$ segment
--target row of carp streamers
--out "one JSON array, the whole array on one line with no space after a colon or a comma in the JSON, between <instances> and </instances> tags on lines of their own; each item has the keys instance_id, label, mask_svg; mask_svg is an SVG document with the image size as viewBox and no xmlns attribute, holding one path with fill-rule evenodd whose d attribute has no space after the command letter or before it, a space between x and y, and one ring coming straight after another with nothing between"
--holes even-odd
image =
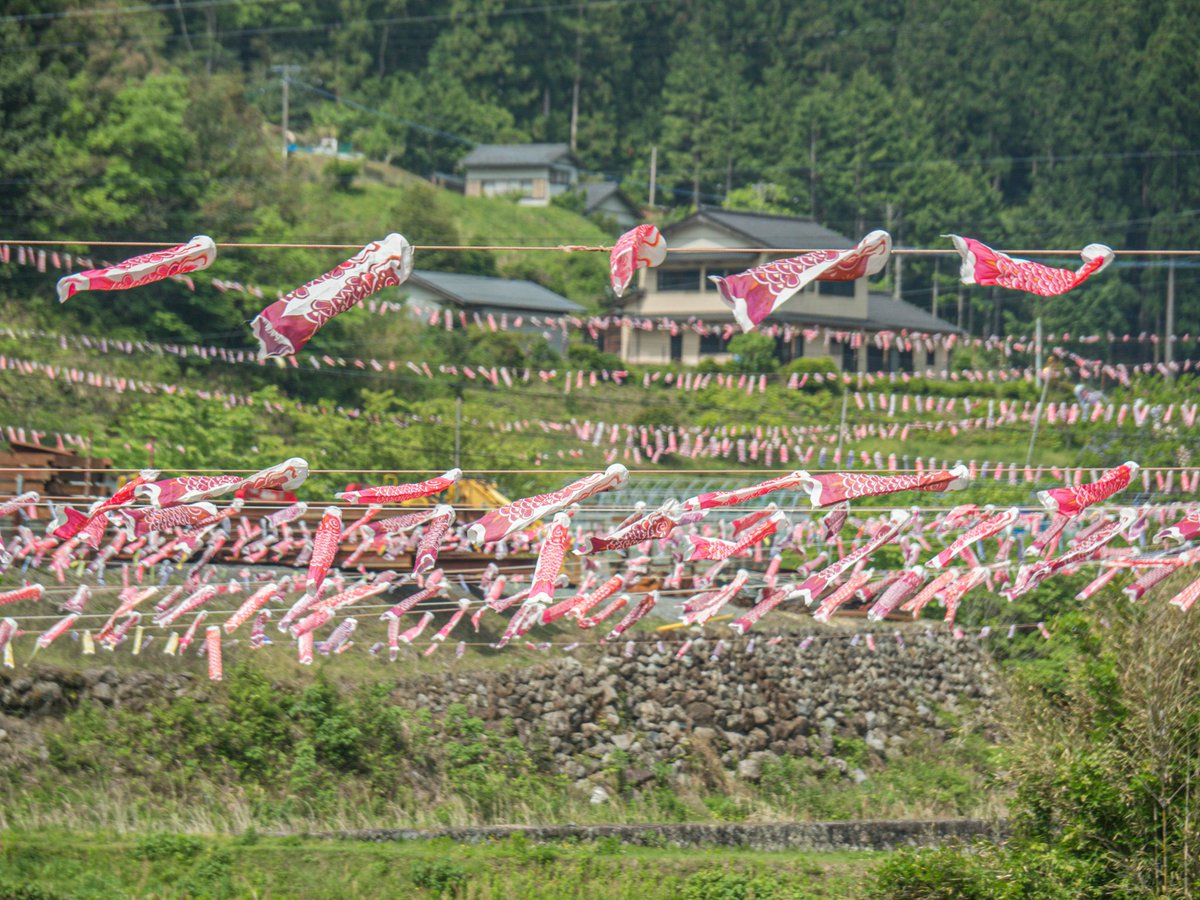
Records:
<instances>
[{"instance_id":1,"label":"row of carp streamers","mask_svg":"<svg viewBox=\"0 0 1200 900\"><path fill-rule=\"evenodd\" d=\"M264 358L295 356L326 322L386 288L399 286L407 280L413 267L413 248L403 236L395 233L368 244L358 254L265 307L250 325ZM815 281L851 281L881 272L891 255L892 243L888 232L874 230L849 250L821 250L755 267L736 275L710 277L741 329L751 331L798 292ZM975 240L949 235L962 259L960 276L964 284L998 286L1045 296L1059 295L1076 287L1111 263L1114 251L1100 244L1090 244L1080 253L1085 263L1075 272L1006 256ZM125 290L208 268L216 260L217 248L212 238L201 235L182 245L134 257L117 264L68 275L58 281L57 293L63 303L80 291ZM646 224L634 228L617 239L610 256L611 287L618 296L624 295L637 269L658 266L667 259L666 243L656 226Z\"/></svg>"},{"instance_id":2,"label":"row of carp streamers","mask_svg":"<svg viewBox=\"0 0 1200 900\"><path fill-rule=\"evenodd\" d=\"M447 311L428 309L423 314L429 316L431 325L443 324L446 329L472 324L495 332L520 328L527 323L533 327L564 331L569 328L587 331L593 338L613 327L626 327L641 330L664 330L674 334L692 330L703 337L721 333L728 339L727 329L692 317L680 321L668 316L643 317L622 315L591 316L586 318L574 316L516 316L473 313L469 320L465 310L456 317ZM1000 351L1004 357L1031 351L1033 338L1027 335L993 335L986 337L963 337L958 335L904 330L898 333L880 332L884 340L889 336L949 348L960 342L972 348ZM1044 336L1047 344L1158 344L1162 339L1157 333L1119 334L1114 333L1082 335L1065 332ZM91 269L92 260L54 251L37 250L18 245L16 264L35 266L44 273L48 262L56 269L70 269L74 260ZM773 324L759 328L771 336L789 338L801 333L809 341L823 333L828 343L834 333L831 329L798 328L789 324ZM261 299L269 292L260 287L214 278L211 285L220 292L238 291ZM386 301L369 301L370 312L403 312L408 310L405 304ZM1181 344L1200 342L1200 335L1169 335L1169 341ZM0 244L0 265L13 261L12 248L7 244ZM187 276L174 276L173 280L195 287ZM613 283L614 292L625 277L623 270Z\"/></svg>"},{"instance_id":3,"label":"row of carp streamers","mask_svg":"<svg viewBox=\"0 0 1200 900\"><path fill-rule=\"evenodd\" d=\"M692 458L728 458L735 455L740 464L760 462L768 468L777 460L786 465L792 456L803 465L874 469L887 472L948 468L953 464L945 459L915 457L905 454L846 450L836 447L794 446L794 455L789 449L789 435L777 426L725 426L684 431L670 426L637 426L585 420L565 423L542 420L523 420L491 425L494 429L510 433L537 430L547 434L564 433L594 447L621 443L625 458L654 463L675 455ZM1031 465L970 459L966 464L971 481L991 479L996 483L1036 485L1048 477L1072 486L1100 476L1097 468ZM1140 470L1142 491L1174 494L1177 478L1181 492L1200 492L1200 469L1172 468L1150 468ZM11 441L43 447L42 439L53 435L56 449L63 451L69 445L87 449L88 439L80 435L52 433L8 425L0 430ZM849 438L896 437L890 430L873 425L850 428ZM1196 405L1184 412L1185 424L1194 425ZM583 451L559 451L559 458L576 457ZM1142 428L1148 416L1136 416L1134 422ZM1171 422L1170 410L1158 420ZM181 445L174 448L183 455L188 449ZM815 429L806 429L801 434L811 436ZM610 450L605 456L615 456L616 450ZM792 439L801 435L792 430Z\"/></svg>"},{"instance_id":4,"label":"row of carp streamers","mask_svg":"<svg viewBox=\"0 0 1200 900\"><path fill-rule=\"evenodd\" d=\"M916 615L934 599L941 599L949 625L966 594L983 585L1013 600L1053 577L1099 561L1103 571L1079 595L1087 598L1128 568L1138 576L1125 591L1134 600L1177 571L1200 561L1200 549L1139 555L1132 545L1144 535L1153 511L1165 523L1165 510L1120 509L1084 522L1086 511L1128 487L1140 468L1130 461L1089 482L1038 492L1050 525L1041 531L1020 509L961 505L925 523L916 508L865 520L851 548L841 538L853 500L910 492L961 491L970 481L966 467L900 475L793 472L743 488L707 492L648 511L643 503L607 534L571 529L579 502L624 485L629 473L617 464L551 492L514 501L456 529L456 510L445 504L378 519L385 506L440 494L462 477L459 469L416 484L370 486L336 495L345 504L368 505L363 515L346 527L341 506L326 507L314 533L294 538L288 526L305 514L306 504L295 504L254 525L243 518L223 561L261 562L274 544L279 561L292 550L296 573L261 585L221 626L207 625L202 636L213 678L221 677L220 641L251 620L251 646L263 645L269 604L299 593L277 625L296 641L301 662L311 662L313 650L342 653L359 623L346 617L319 646L314 633L360 602L412 583L417 589L383 612L390 659L424 633L451 587L437 561L442 550L474 545L499 557L528 548L538 553L528 587L504 596L519 579L490 565L478 581L484 600L470 619L477 630L481 616L514 610L497 645L506 646L539 625L570 617L584 631L610 622L604 641L615 641L660 602L657 588L635 599L635 579L653 563L649 555L626 559L624 569L599 582L595 553L677 548L672 570L659 581L662 591L681 591L687 564L708 566L692 578L693 593L679 607L684 625L703 625L723 611L740 593L755 591L754 604L729 624L741 636L781 603L803 600L823 622L852 598L865 602L874 621L902 611ZM239 500L220 510L209 500L236 490L293 490L308 476L305 460L292 459L249 476L183 476L165 479L149 469L85 512L58 507L43 539L23 525L4 553L3 566L48 564L62 582L71 565L103 578L103 567L120 553L133 557L138 582L130 585L127 565L118 607L96 634L86 631L83 643L114 647L130 637L140 642L147 627L168 628L184 616L194 616L186 633L168 635L167 652L174 653L195 641L213 598L240 593L238 581L212 585L212 562L230 541L230 521L241 512ZM794 525L772 502L714 530L696 527L712 510L732 507L780 491L801 491L824 518ZM401 576L391 569L348 586L333 564L345 541L359 542L344 564L352 567L367 551L391 556L400 545L413 554L413 571ZM37 638L40 649L76 627L91 593L85 584L63 606L64 617ZM1200 512L1193 511L1156 533L1154 541L1190 542L1200 535ZM136 609L169 581L171 560L181 566L200 553L181 583L147 612ZM822 541L825 547L788 577L781 574L782 547L804 548ZM571 551L584 558L583 575L573 594L559 600L565 557ZM905 563L902 571L876 574L869 564L877 550L898 543ZM425 651L428 656L466 616L474 598L464 597ZM1036 537L1023 551L1030 560L1010 574L1016 527L1024 522ZM754 583L745 567L721 584L717 577L732 561L749 557L767 564ZM0 594L0 606L43 599L44 585L33 584ZM1200 579L1173 596L1171 602L1186 611L1200 594ZM34 493L0 504L0 517L39 502ZM158 565L164 574L158 587L139 588L144 572ZM962 532L936 553L926 535ZM981 559L981 541L998 540L991 564ZM3 632L6 642L23 633L10 617ZM1122 551L1107 546L1120 536L1131 544ZM112 521L120 526L109 544L103 540ZM1056 557L1069 526L1077 531ZM406 629L401 624L409 612L420 617Z\"/></svg>"},{"instance_id":5,"label":"row of carp streamers","mask_svg":"<svg viewBox=\"0 0 1200 900\"><path fill-rule=\"evenodd\" d=\"M1184 424L1190 427L1195 417L1195 404L1150 405L1139 399L1123 404L1104 403L1104 394L1077 386L1077 403L1052 402L1043 406L1027 401L1020 408L1016 401L988 401L987 416L968 416L984 401L979 398L950 398L911 394L855 391L852 395L858 410L886 408L888 415L920 411L951 414L959 400L965 416L955 421L877 423L855 427L864 437L878 435L906 442L911 431L991 429L1018 421L1032 423L1036 417L1052 426L1060 421L1071 426L1082 421L1129 424L1142 428L1148 421L1154 426L1169 425L1177 409ZM27 377L43 377L120 394L139 393L150 395L191 396L232 407L261 405L266 409L283 412L284 403L219 390L199 389L172 383L149 381L0 354L0 371ZM311 408L324 415L333 414L356 420L364 415L360 408L343 406L305 405L300 401L290 400L297 410ZM731 388L744 384L747 393L752 393L756 383L741 376L713 374L697 377L695 384L704 384L700 379L714 377ZM792 427L793 437L832 432L834 425ZM418 419L411 417L394 423L403 428ZM691 383L691 373L676 382L680 385ZM689 429L678 428L680 442ZM759 381L758 390L765 391L765 384ZM571 423L559 423L558 431ZM512 430L507 426L499 425L500 430ZM583 384L582 372L577 383Z\"/></svg>"},{"instance_id":6,"label":"row of carp streamers","mask_svg":"<svg viewBox=\"0 0 1200 900\"><path fill-rule=\"evenodd\" d=\"M643 387L660 386L699 392L713 385L728 389L765 392L769 384L797 391L811 385L873 386L884 383L908 383L918 378L985 383L1019 381L1034 382L1037 373L1033 368L985 369L938 369L927 367L923 370L850 373L744 373L736 375L643 369L640 382ZM511 387L518 383L563 384L564 393L608 383L618 386L635 385L639 382L627 369L548 369L420 363L410 360L346 357L323 354L306 357L311 369L353 369L382 375L408 369L413 375L431 380L441 376ZM0 333L14 340L47 339L57 342L62 350L74 346L105 354L117 352L127 355L167 355L236 364L263 366L267 362L249 351L196 344L185 345L138 340L125 340L82 334L67 334L9 327L0 328ZM1190 371L1198 364L1189 359L1178 362L1140 365L1110 364L1085 358L1062 347L1046 344L1046 352L1071 363L1062 367L1063 376L1087 378L1100 374L1127 385L1132 374L1177 374ZM859 344L859 334L824 330L826 344L836 340ZM883 332L874 335L873 342L881 348L890 344ZM296 357L286 357L287 362L298 368ZM822 330L813 329L814 339Z\"/></svg>"}]
</instances>

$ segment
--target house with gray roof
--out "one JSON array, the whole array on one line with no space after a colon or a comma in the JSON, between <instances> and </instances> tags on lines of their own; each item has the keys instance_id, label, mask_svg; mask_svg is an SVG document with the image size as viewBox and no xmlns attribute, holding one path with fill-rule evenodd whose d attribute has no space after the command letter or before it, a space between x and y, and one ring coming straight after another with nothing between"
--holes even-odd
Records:
<instances>
[{"instance_id":1,"label":"house with gray roof","mask_svg":"<svg viewBox=\"0 0 1200 900\"><path fill-rule=\"evenodd\" d=\"M574 188L578 183L579 163L566 143L533 143L529 144L489 144L477 146L459 162L465 173L465 195L470 196L515 196L525 205L547 205L552 197Z\"/></svg>"},{"instance_id":2,"label":"house with gray roof","mask_svg":"<svg viewBox=\"0 0 1200 900\"><path fill-rule=\"evenodd\" d=\"M551 343L563 350L563 332L558 329L548 329L541 323L545 318L585 314L586 308L532 281L436 271L414 270L401 289L407 296L408 305L415 315L426 318L435 311L449 310L457 319L460 310L473 320L475 313L485 319L490 314L498 320L507 318L507 329L540 334L548 332Z\"/></svg>"},{"instance_id":3,"label":"house with gray roof","mask_svg":"<svg viewBox=\"0 0 1200 900\"><path fill-rule=\"evenodd\" d=\"M610 220L622 233L634 227L642 221L641 211L620 188L616 182L607 181L583 184L584 198L584 214L588 216L601 216Z\"/></svg>"},{"instance_id":4,"label":"house with gray roof","mask_svg":"<svg viewBox=\"0 0 1200 900\"><path fill-rule=\"evenodd\" d=\"M725 276L808 250L843 250L852 248L856 242L808 218L701 208L698 212L662 230L669 248L695 251L670 255L659 268L638 270L636 284L617 303L617 311L631 317L699 321L711 327L732 323L732 315L708 276ZM940 345L931 353L921 346L905 352L890 341L886 349L873 339L880 333L958 334L957 327L907 302L870 289L867 277L851 282L816 282L791 298L763 324L793 325L791 340L779 339L777 352L783 362L800 357L830 357L838 367L848 371L911 370L946 366L946 352ZM703 336L690 329L677 329L677 333L618 326L605 335L603 349L619 353L626 362L645 364L679 362L693 365L705 358L728 360L727 343L719 332ZM822 335L807 341L799 332L818 328ZM842 335L841 339L830 338L830 331Z\"/></svg>"}]
</instances>

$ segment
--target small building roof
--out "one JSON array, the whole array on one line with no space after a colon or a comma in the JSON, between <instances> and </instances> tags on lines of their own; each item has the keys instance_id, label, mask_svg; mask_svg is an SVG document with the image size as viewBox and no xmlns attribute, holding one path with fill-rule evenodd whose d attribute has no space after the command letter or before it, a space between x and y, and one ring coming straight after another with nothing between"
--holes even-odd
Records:
<instances>
[{"instance_id":1,"label":"small building roof","mask_svg":"<svg viewBox=\"0 0 1200 900\"><path fill-rule=\"evenodd\" d=\"M620 188L619 183L607 181L596 183L588 183L582 186L585 194L585 213L590 213L611 197L614 197L627 207L635 217L640 215L640 210Z\"/></svg>"},{"instance_id":2,"label":"small building roof","mask_svg":"<svg viewBox=\"0 0 1200 900\"><path fill-rule=\"evenodd\" d=\"M879 329L888 330L903 330L930 333L961 333L962 329L908 302L894 299L883 293L873 292L868 294L868 321Z\"/></svg>"},{"instance_id":3,"label":"small building roof","mask_svg":"<svg viewBox=\"0 0 1200 900\"><path fill-rule=\"evenodd\" d=\"M485 144L477 146L460 161L460 165L467 168L476 167L492 167L496 168L550 165L565 161L577 166L578 164L567 143L529 143L527 144Z\"/></svg>"},{"instance_id":4,"label":"small building roof","mask_svg":"<svg viewBox=\"0 0 1200 900\"><path fill-rule=\"evenodd\" d=\"M704 206L695 213L663 230L668 240L673 232L700 221L744 237L750 245L770 249L822 249L843 250L855 246L852 240L819 224L810 217L785 216L751 212L739 212Z\"/></svg>"},{"instance_id":5,"label":"small building roof","mask_svg":"<svg viewBox=\"0 0 1200 900\"><path fill-rule=\"evenodd\" d=\"M513 309L553 315L576 314L586 311L584 307L534 282L475 275L422 270L413 270L407 282L424 288L461 307L488 307Z\"/></svg>"},{"instance_id":6,"label":"small building roof","mask_svg":"<svg viewBox=\"0 0 1200 900\"><path fill-rule=\"evenodd\" d=\"M963 333L958 327L905 301L892 299L889 295L872 291L868 296L868 314L866 319L860 319L830 315L784 311L773 313L768 320L794 324L815 325L838 329L873 332L884 331L934 333Z\"/></svg>"}]
</instances>

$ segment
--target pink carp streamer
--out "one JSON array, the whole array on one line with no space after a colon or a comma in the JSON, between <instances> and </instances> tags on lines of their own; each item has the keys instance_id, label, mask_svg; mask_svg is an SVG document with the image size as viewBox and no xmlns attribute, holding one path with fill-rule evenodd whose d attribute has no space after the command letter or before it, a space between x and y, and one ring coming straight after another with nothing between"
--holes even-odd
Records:
<instances>
[{"instance_id":1,"label":"pink carp streamer","mask_svg":"<svg viewBox=\"0 0 1200 900\"><path fill-rule=\"evenodd\" d=\"M220 513L212 503L202 502L193 505L172 507L167 509L150 508L120 511L126 520L126 533L130 539L143 536L153 532L169 530L175 528L194 528L218 517Z\"/></svg>"},{"instance_id":2,"label":"pink carp streamer","mask_svg":"<svg viewBox=\"0 0 1200 900\"><path fill-rule=\"evenodd\" d=\"M302 501L291 505L272 514L266 518L267 525L273 529L278 528L303 516L307 512L308 504Z\"/></svg>"},{"instance_id":3,"label":"pink carp streamer","mask_svg":"<svg viewBox=\"0 0 1200 900\"><path fill-rule=\"evenodd\" d=\"M225 634L231 634L246 621L258 612L267 602L276 597L284 597L291 581L290 576L286 576L277 582L269 582L250 596L224 624Z\"/></svg>"},{"instance_id":4,"label":"pink carp streamer","mask_svg":"<svg viewBox=\"0 0 1200 900\"><path fill-rule=\"evenodd\" d=\"M1176 606L1186 613L1193 606L1200 594L1200 578L1189 584L1172 598L1169 603Z\"/></svg>"},{"instance_id":5,"label":"pink carp streamer","mask_svg":"<svg viewBox=\"0 0 1200 900\"><path fill-rule=\"evenodd\" d=\"M300 635L297 639L297 653L299 665L311 665L313 661L313 657L314 637L311 631Z\"/></svg>"},{"instance_id":6,"label":"pink carp streamer","mask_svg":"<svg viewBox=\"0 0 1200 900\"><path fill-rule=\"evenodd\" d=\"M1081 601L1085 601L1089 599L1115 579L1121 573L1121 569L1114 567L1104 572L1087 585L1077 594L1075 599Z\"/></svg>"},{"instance_id":7,"label":"pink carp streamer","mask_svg":"<svg viewBox=\"0 0 1200 900\"><path fill-rule=\"evenodd\" d=\"M188 243L134 257L113 265L65 276L57 282L57 293L60 304L65 302L80 291L107 291L131 289L172 277L208 268L216 259L217 249L214 241L209 236L200 235L192 238Z\"/></svg>"},{"instance_id":8,"label":"pink carp streamer","mask_svg":"<svg viewBox=\"0 0 1200 900\"><path fill-rule=\"evenodd\" d=\"M434 617L433 612L425 611L417 623L398 635L399 641L405 644L410 644L418 638Z\"/></svg>"},{"instance_id":9,"label":"pink carp streamer","mask_svg":"<svg viewBox=\"0 0 1200 900\"><path fill-rule=\"evenodd\" d=\"M0 503L0 519L23 510L32 518L35 517L36 511L35 506L40 498L39 492L25 492Z\"/></svg>"},{"instance_id":10,"label":"pink carp streamer","mask_svg":"<svg viewBox=\"0 0 1200 900\"><path fill-rule=\"evenodd\" d=\"M945 236L950 238L962 259L960 274L962 284L987 286L994 285L1044 296L1056 296L1071 290L1108 266L1115 257L1112 249L1104 245L1095 243L1087 245L1080 253L1084 263L1077 271L1050 267L1030 261L1011 257L995 250L976 240L951 234Z\"/></svg>"},{"instance_id":11,"label":"pink carp streamer","mask_svg":"<svg viewBox=\"0 0 1200 900\"><path fill-rule=\"evenodd\" d=\"M622 573L616 573L605 582L591 594L581 597L570 609L570 613L574 615L577 620L581 619L592 609L624 588L626 583L626 576ZM548 609L543 616L543 622L547 624L555 619L545 617L552 612Z\"/></svg>"},{"instance_id":12,"label":"pink carp streamer","mask_svg":"<svg viewBox=\"0 0 1200 900\"><path fill-rule=\"evenodd\" d=\"M810 477L806 471L798 470L748 487L726 491L706 492L683 502L682 507L686 513L739 504L779 490L800 490L804 481Z\"/></svg>"},{"instance_id":13,"label":"pink carp streamer","mask_svg":"<svg viewBox=\"0 0 1200 900\"><path fill-rule=\"evenodd\" d=\"M606 607L593 616L581 616L578 624L581 629L590 629L598 625L626 606L630 600L629 595L623 594L615 599Z\"/></svg>"},{"instance_id":14,"label":"pink carp streamer","mask_svg":"<svg viewBox=\"0 0 1200 900\"><path fill-rule=\"evenodd\" d=\"M572 504L580 502L590 497L622 486L628 478L628 471L624 465L613 464L602 473L595 473L568 485L556 491L522 499L488 512L467 529L467 539L476 546L497 541L511 533L563 510Z\"/></svg>"},{"instance_id":15,"label":"pink carp streamer","mask_svg":"<svg viewBox=\"0 0 1200 900\"><path fill-rule=\"evenodd\" d=\"M135 490L137 498L156 507L168 507L205 500L239 490L261 491L265 490L292 491L302 485L308 476L308 462L301 458L292 458L249 476L224 475L216 476L195 475L183 476L138 486Z\"/></svg>"},{"instance_id":16,"label":"pink carp streamer","mask_svg":"<svg viewBox=\"0 0 1200 900\"><path fill-rule=\"evenodd\" d=\"M1157 543L1171 540L1183 543L1194 539L1200 535L1200 509L1191 509L1185 517L1172 525L1159 530L1154 536L1153 541Z\"/></svg>"},{"instance_id":17,"label":"pink carp streamer","mask_svg":"<svg viewBox=\"0 0 1200 900\"><path fill-rule=\"evenodd\" d=\"M1048 511L1062 516L1074 517L1090 506L1106 499L1127 487L1140 468L1136 462L1129 461L1104 473L1096 482L1081 484L1071 487L1063 487L1037 492L1038 499Z\"/></svg>"},{"instance_id":18,"label":"pink carp streamer","mask_svg":"<svg viewBox=\"0 0 1200 900\"><path fill-rule=\"evenodd\" d=\"M761 591L758 601L751 609L730 623L730 628L738 634L743 635L759 621L765 615L790 597L792 592L790 587L766 587Z\"/></svg>"},{"instance_id":19,"label":"pink carp streamer","mask_svg":"<svg viewBox=\"0 0 1200 900\"><path fill-rule=\"evenodd\" d=\"M840 533L845 524L851 507L848 501L840 501L822 518L822 536L825 541L830 541Z\"/></svg>"},{"instance_id":20,"label":"pink carp streamer","mask_svg":"<svg viewBox=\"0 0 1200 900\"><path fill-rule=\"evenodd\" d=\"M471 598L463 597L458 602L458 607L451 616L449 620L432 636L431 641L436 642L441 642L445 640L451 632L458 624L467 612L472 602Z\"/></svg>"},{"instance_id":21,"label":"pink carp streamer","mask_svg":"<svg viewBox=\"0 0 1200 900\"><path fill-rule=\"evenodd\" d=\"M208 676L210 680L219 681L223 680L223 667L222 652L221 629L217 626L208 626L205 632L205 645L207 658Z\"/></svg>"},{"instance_id":22,"label":"pink carp streamer","mask_svg":"<svg viewBox=\"0 0 1200 900\"><path fill-rule=\"evenodd\" d=\"M952 568L943 571L913 597L901 605L900 610L904 612L910 612L914 619L918 618L922 609L949 587L962 573L962 569Z\"/></svg>"},{"instance_id":23,"label":"pink carp streamer","mask_svg":"<svg viewBox=\"0 0 1200 900\"><path fill-rule=\"evenodd\" d=\"M943 593L943 602L945 610L944 623L954 625L958 607L961 601L969 592L982 583L988 577L988 570L984 568L973 568L950 585Z\"/></svg>"},{"instance_id":24,"label":"pink carp streamer","mask_svg":"<svg viewBox=\"0 0 1200 900\"><path fill-rule=\"evenodd\" d=\"M306 593L311 596L315 596L321 587L338 552L341 534L342 516L340 508L332 506L325 509L313 539L313 549L307 572Z\"/></svg>"},{"instance_id":25,"label":"pink carp streamer","mask_svg":"<svg viewBox=\"0 0 1200 900\"><path fill-rule=\"evenodd\" d=\"M0 621L0 654L3 654L6 666L10 668L14 667L12 663L8 662L11 655L11 650L10 643L18 631L18 624L16 620L6 617Z\"/></svg>"},{"instance_id":26,"label":"pink carp streamer","mask_svg":"<svg viewBox=\"0 0 1200 900\"><path fill-rule=\"evenodd\" d=\"M885 619L920 588L926 577L926 573L924 567L918 565L901 573L899 577L887 587L879 598L868 611L868 620L873 621L879 621Z\"/></svg>"},{"instance_id":27,"label":"pink carp streamer","mask_svg":"<svg viewBox=\"0 0 1200 900\"><path fill-rule=\"evenodd\" d=\"M412 609L419 603L445 593L448 587L443 583L443 571L439 569L433 571L426 580L425 587L410 595L379 616L381 620L397 620Z\"/></svg>"},{"instance_id":28,"label":"pink carp streamer","mask_svg":"<svg viewBox=\"0 0 1200 900\"><path fill-rule=\"evenodd\" d=\"M795 257L771 262L732 276L710 276L722 299L731 309L735 319L745 332L749 332L813 281L852 281L877 273L883 269L892 253L891 237L886 231L876 230L864 237L855 247L848 250L817 250Z\"/></svg>"},{"instance_id":29,"label":"pink carp streamer","mask_svg":"<svg viewBox=\"0 0 1200 900\"><path fill-rule=\"evenodd\" d=\"M212 585L207 585L201 587L182 601L174 608L163 612L155 617L154 624L165 626L171 624L184 615L198 608L216 596L218 592L217 587Z\"/></svg>"},{"instance_id":30,"label":"pink carp streamer","mask_svg":"<svg viewBox=\"0 0 1200 900\"><path fill-rule=\"evenodd\" d=\"M749 571L739 568L733 580L715 591L691 598L684 603L682 621L687 625L702 625L714 616L745 587L749 578Z\"/></svg>"},{"instance_id":31,"label":"pink carp streamer","mask_svg":"<svg viewBox=\"0 0 1200 900\"><path fill-rule=\"evenodd\" d=\"M663 263L667 256L667 245L656 226L649 224L641 224L621 235L613 246L610 255L610 280L613 291L617 297L622 297L632 280L637 269L655 267Z\"/></svg>"},{"instance_id":32,"label":"pink carp streamer","mask_svg":"<svg viewBox=\"0 0 1200 900\"><path fill-rule=\"evenodd\" d=\"M419 575L435 567L442 541L455 519L455 510L450 506L443 503L434 508L433 516L418 544L414 559L413 575Z\"/></svg>"},{"instance_id":33,"label":"pink carp streamer","mask_svg":"<svg viewBox=\"0 0 1200 900\"><path fill-rule=\"evenodd\" d=\"M42 599L45 590L43 585L39 584L32 584L13 590L0 593L0 605L6 605L18 602Z\"/></svg>"},{"instance_id":34,"label":"pink carp streamer","mask_svg":"<svg viewBox=\"0 0 1200 900\"><path fill-rule=\"evenodd\" d=\"M79 617L79 613L72 613L62 619L44 633L37 638L36 645L37 649L44 649L69 630L74 626Z\"/></svg>"},{"instance_id":35,"label":"pink carp streamer","mask_svg":"<svg viewBox=\"0 0 1200 900\"><path fill-rule=\"evenodd\" d=\"M581 539L577 544L574 551L577 555L587 555L598 552L626 549L654 539L666 539L679 524L683 511L679 503L673 500L669 500L657 510L642 517L626 521L609 535L603 537L591 536Z\"/></svg>"},{"instance_id":36,"label":"pink carp streamer","mask_svg":"<svg viewBox=\"0 0 1200 900\"><path fill-rule=\"evenodd\" d=\"M844 556L839 560L807 578L797 590L797 596L810 606L827 590L848 571L860 561L864 561L879 548L893 540L911 521L912 517L909 512L902 510L892 510L889 519L872 538L856 550Z\"/></svg>"},{"instance_id":37,"label":"pink carp streamer","mask_svg":"<svg viewBox=\"0 0 1200 900\"><path fill-rule=\"evenodd\" d=\"M882 496L904 491L940 492L963 490L970 482L969 469L963 464L948 470L937 470L908 475L881 475L846 472L814 475L804 474L800 488L807 493L813 507L825 507L856 498Z\"/></svg>"},{"instance_id":38,"label":"pink carp streamer","mask_svg":"<svg viewBox=\"0 0 1200 900\"><path fill-rule=\"evenodd\" d=\"M403 533L419 526L431 520L435 514L435 508L429 508L412 513L367 523L362 527L370 532L376 537L384 537Z\"/></svg>"},{"instance_id":39,"label":"pink carp streamer","mask_svg":"<svg viewBox=\"0 0 1200 900\"><path fill-rule=\"evenodd\" d=\"M555 587L555 582L564 563L565 556L571 544L570 525L571 521L569 515L560 512L554 516L541 543L535 567L534 575L529 594L529 601L547 605L553 602Z\"/></svg>"},{"instance_id":40,"label":"pink carp streamer","mask_svg":"<svg viewBox=\"0 0 1200 900\"><path fill-rule=\"evenodd\" d=\"M107 522L107 513L128 505L134 502L137 488L157 478L159 474L159 470L147 469L138 473L106 500L98 501L91 506L86 513L80 513L69 506L58 507L47 531L58 538L66 540L85 530L97 519Z\"/></svg>"},{"instance_id":41,"label":"pink carp streamer","mask_svg":"<svg viewBox=\"0 0 1200 900\"><path fill-rule=\"evenodd\" d=\"M1020 516L1020 508L1011 507L977 523L957 538L952 543L929 560L927 564L931 569L942 569L972 544L991 537L1013 525Z\"/></svg>"},{"instance_id":42,"label":"pink carp streamer","mask_svg":"<svg viewBox=\"0 0 1200 900\"><path fill-rule=\"evenodd\" d=\"M412 270L413 249L403 236L393 233L382 240L368 244L357 254L320 277L300 287L263 309L250 326L260 344L260 357L267 358L293 355L300 351L324 324L380 290L405 283Z\"/></svg>"},{"instance_id":43,"label":"pink carp streamer","mask_svg":"<svg viewBox=\"0 0 1200 900\"><path fill-rule=\"evenodd\" d=\"M335 497L347 503L356 504L395 504L421 498L445 491L459 480L463 474L461 469L455 468L449 470L442 475L422 482L398 485L387 485L368 487L337 493Z\"/></svg>"},{"instance_id":44,"label":"pink carp streamer","mask_svg":"<svg viewBox=\"0 0 1200 900\"><path fill-rule=\"evenodd\" d=\"M708 560L720 560L732 558L776 533L782 527L786 527L790 524L783 512L774 512L770 517L749 528L739 540L732 542L706 538L696 535L687 535L691 548L691 554L687 561Z\"/></svg>"},{"instance_id":45,"label":"pink carp streamer","mask_svg":"<svg viewBox=\"0 0 1200 900\"><path fill-rule=\"evenodd\" d=\"M619 638L622 634L650 612L658 602L659 596L658 591L652 591L647 594L614 626L605 639L610 642Z\"/></svg>"},{"instance_id":46,"label":"pink carp streamer","mask_svg":"<svg viewBox=\"0 0 1200 900\"><path fill-rule=\"evenodd\" d=\"M815 620L827 624L839 607L854 597L858 590L866 584L873 575L873 570L869 569L851 574L850 578L827 596L813 614Z\"/></svg>"}]
</instances>

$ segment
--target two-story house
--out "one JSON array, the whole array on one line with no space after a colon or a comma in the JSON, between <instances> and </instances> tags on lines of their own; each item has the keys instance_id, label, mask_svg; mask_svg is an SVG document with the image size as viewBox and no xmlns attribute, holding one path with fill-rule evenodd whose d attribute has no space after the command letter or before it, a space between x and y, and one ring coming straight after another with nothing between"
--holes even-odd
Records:
<instances>
[{"instance_id":1,"label":"two-story house","mask_svg":"<svg viewBox=\"0 0 1200 900\"><path fill-rule=\"evenodd\" d=\"M723 326L733 319L708 276L734 274L769 261L795 255L795 250L850 249L855 242L816 223L813 219L704 208L662 231L670 248L699 251L672 255L659 268L639 270L636 290L630 289L614 311L633 317L674 319L681 322L693 318L710 325ZM828 357L843 371L909 371L946 365L946 352L940 341L932 354L916 345L910 353L892 343L886 352L873 339L878 332L940 334L959 333L959 328L909 303L870 289L866 277L853 282L816 282L793 297L762 324L794 325L794 330L821 328L823 337L807 341L798 333L787 343L780 337L777 352L783 362L799 357ZM719 361L728 359L727 345L718 328L706 337L683 327L676 333L623 326L618 335L608 334L605 349L618 353L627 362L643 364L678 362L694 365L707 356ZM824 329L846 336L844 340L825 340ZM732 253L722 251L745 248L748 252Z\"/></svg>"}]
</instances>

